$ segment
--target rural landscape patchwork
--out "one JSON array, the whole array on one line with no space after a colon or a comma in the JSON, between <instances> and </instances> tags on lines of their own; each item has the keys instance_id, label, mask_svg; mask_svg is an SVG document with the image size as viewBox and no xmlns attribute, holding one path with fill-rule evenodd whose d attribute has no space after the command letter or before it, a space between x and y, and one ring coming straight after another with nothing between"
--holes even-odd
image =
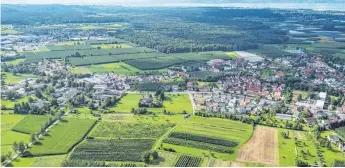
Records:
<instances>
[{"instance_id":1,"label":"rural landscape patchwork","mask_svg":"<svg viewBox=\"0 0 345 168\"><path fill-rule=\"evenodd\" d=\"M345 167L345 11L302 9L218 7L204 6L143 6L139 7L104 5L43 5L1 4L1 166L6 167ZM345 6L345 2L339 0L336 5Z\"/></svg>"}]
</instances>

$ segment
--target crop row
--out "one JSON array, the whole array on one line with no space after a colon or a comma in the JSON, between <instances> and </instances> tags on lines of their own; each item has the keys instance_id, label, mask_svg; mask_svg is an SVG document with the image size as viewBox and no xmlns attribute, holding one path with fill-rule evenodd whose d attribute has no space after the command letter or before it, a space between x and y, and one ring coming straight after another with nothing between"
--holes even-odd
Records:
<instances>
[{"instance_id":1,"label":"crop row","mask_svg":"<svg viewBox=\"0 0 345 168\"><path fill-rule=\"evenodd\" d=\"M95 161L141 161L141 156L143 152L150 150L155 141L152 139L114 139L110 140L100 139L94 140L96 139L89 139L83 143L75 149L70 158L73 159L94 160Z\"/></svg>"},{"instance_id":2,"label":"crop row","mask_svg":"<svg viewBox=\"0 0 345 168\"><path fill-rule=\"evenodd\" d=\"M212 144L195 141L188 140L175 138L168 138L163 140L164 143L172 144L181 146L185 146L195 148L201 149L214 151L215 152L224 153L228 153L230 154L234 152L232 148L218 145L214 145Z\"/></svg>"},{"instance_id":3,"label":"crop row","mask_svg":"<svg viewBox=\"0 0 345 168\"><path fill-rule=\"evenodd\" d=\"M200 164L202 160L203 159L199 157L195 157L186 155L182 155L178 160L175 165L175 167L196 167L200 166Z\"/></svg>"},{"instance_id":4,"label":"crop row","mask_svg":"<svg viewBox=\"0 0 345 168\"><path fill-rule=\"evenodd\" d=\"M170 137L182 139L195 141L207 143L224 146L230 147L234 147L238 145L238 142L228 140L218 139L206 136L197 135L193 134L190 134L178 132L174 132L169 135L169 137Z\"/></svg>"}]
</instances>

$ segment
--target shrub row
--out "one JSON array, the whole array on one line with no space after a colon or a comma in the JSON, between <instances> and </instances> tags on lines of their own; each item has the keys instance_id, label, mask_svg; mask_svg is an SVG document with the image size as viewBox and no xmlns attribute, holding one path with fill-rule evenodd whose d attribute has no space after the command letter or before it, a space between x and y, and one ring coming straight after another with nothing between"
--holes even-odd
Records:
<instances>
[{"instance_id":1,"label":"shrub row","mask_svg":"<svg viewBox=\"0 0 345 168\"><path fill-rule=\"evenodd\" d=\"M176 145L183 146L191 147L200 149L209 150L216 152L223 153L227 153L231 154L234 152L233 149L232 149L228 147L206 143L194 141L181 139L175 138L168 138L162 141L165 143L172 144Z\"/></svg>"},{"instance_id":2,"label":"shrub row","mask_svg":"<svg viewBox=\"0 0 345 168\"><path fill-rule=\"evenodd\" d=\"M207 143L224 146L230 147L234 147L238 145L238 142L228 140L218 139L210 137L198 135L192 134L182 133L178 132L174 132L170 134L169 137L173 137L176 138L189 140L201 142Z\"/></svg>"}]
</instances>

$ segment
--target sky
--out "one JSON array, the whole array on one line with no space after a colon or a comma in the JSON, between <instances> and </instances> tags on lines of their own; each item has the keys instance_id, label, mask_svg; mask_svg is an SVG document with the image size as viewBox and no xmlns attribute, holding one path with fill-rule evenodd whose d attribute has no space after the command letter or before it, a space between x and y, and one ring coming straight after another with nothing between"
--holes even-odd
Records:
<instances>
[{"instance_id":1,"label":"sky","mask_svg":"<svg viewBox=\"0 0 345 168\"><path fill-rule=\"evenodd\" d=\"M106 5L108 4L119 5L144 4L157 4L186 3L184 2L191 3L204 3L208 4L227 3L235 3L246 2L257 3L266 2L264 3L281 2L289 3L298 2L303 3L318 2L325 3L323 2L331 3L336 2L345 3L345 0L0 0L2 4L79 4Z\"/></svg>"}]
</instances>

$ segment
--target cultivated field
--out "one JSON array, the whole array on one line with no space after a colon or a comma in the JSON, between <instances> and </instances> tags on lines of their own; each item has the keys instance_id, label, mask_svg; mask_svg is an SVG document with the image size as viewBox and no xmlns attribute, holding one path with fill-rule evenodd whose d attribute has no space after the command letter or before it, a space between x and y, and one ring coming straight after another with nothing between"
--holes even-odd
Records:
<instances>
[{"instance_id":1,"label":"cultivated field","mask_svg":"<svg viewBox=\"0 0 345 168\"><path fill-rule=\"evenodd\" d=\"M277 129L268 127L257 126L255 129L254 133L250 140L239 149L236 160L240 161L261 163L273 165L279 165L278 140Z\"/></svg>"},{"instance_id":2,"label":"cultivated field","mask_svg":"<svg viewBox=\"0 0 345 168\"><path fill-rule=\"evenodd\" d=\"M194 116L193 117L175 129L174 132L169 135L170 136L163 141L163 148L172 148L180 153L188 154L196 156L205 157L215 157L220 159L229 160L234 160L236 155L237 150L242 144L248 140L252 133L252 126L248 124L244 124L240 122L216 118L206 118Z\"/></svg>"},{"instance_id":3,"label":"cultivated field","mask_svg":"<svg viewBox=\"0 0 345 168\"><path fill-rule=\"evenodd\" d=\"M106 139L108 140L102 139L98 139L96 140L87 140L79 145L73 152L70 157L71 160L76 159L99 161L141 161L141 157L142 153L151 149L155 141L151 139Z\"/></svg>"},{"instance_id":4,"label":"cultivated field","mask_svg":"<svg viewBox=\"0 0 345 168\"><path fill-rule=\"evenodd\" d=\"M15 126L11 129L14 131L29 134L36 134L40 132L42 126L44 126L49 120L49 118L53 119L53 117L52 116L44 115L28 115Z\"/></svg>"},{"instance_id":5,"label":"cultivated field","mask_svg":"<svg viewBox=\"0 0 345 168\"><path fill-rule=\"evenodd\" d=\"M91 128L94 124L96 120L80 119L69 119L66 121L58 123L58 125L54 126L52 130L49 131L49 136L44 136L40 142L41 142L41 144L32 146L32 148L28 151L32 154L30 155L38 156L54 154L64 154L68 152L71 148L74 145L80 141Z\"/></svg>"},{"instance_id":6,"label":"cultivated field","mask_svg":"<svg viewBox=\"0 0 345 168\"><path fill-rule=\"evenodd\" d=\"M121 138L157 138L162 135L170 128L175 125L171 124L158 124L146 122L134 123L121 123L109 121L103 121L99 124L98 124L96 128L92 131L90 136L97 137Z\"/></svg>"},{"instance_id":7,"label":"cultivated field","mask_svg":"<svg viewBox=\"0 0 345 168\"><path fill-rule=\"evenodd\" d=\"M1 100L1 104L2 108L11 109L13 110L15 104L17 103L28 102L29 97L25 96L26 97L21 97L20 99L12 100ZM37 98L33 97L31 98L35 99Z\"/></svg>"}]
</instances>

